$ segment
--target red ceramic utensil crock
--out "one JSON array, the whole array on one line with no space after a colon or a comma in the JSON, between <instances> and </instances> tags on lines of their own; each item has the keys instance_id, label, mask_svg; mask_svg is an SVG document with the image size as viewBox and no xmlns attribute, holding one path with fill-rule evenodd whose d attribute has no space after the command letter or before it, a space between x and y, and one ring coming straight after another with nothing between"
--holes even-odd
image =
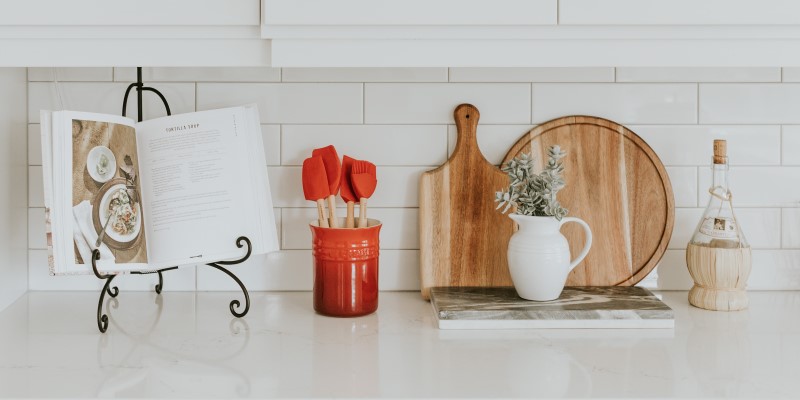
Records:
<instances>
[{"instance_id":1,"label":"red ceramic utensil crock","mask_svg":"<svg viewBox=\"0 0 800 400\"><path fill-rule=\"evenodd\" d=\"M378 304L379 237L381 221L370 219L366 228L347 229L343 228L323 228L311 222L310 226L312 233L312 252L314 259L314 285L313 294L315 311L323 315L338 317L355 317L369 314L377 310Z\"/></svg>"}]
</instances>

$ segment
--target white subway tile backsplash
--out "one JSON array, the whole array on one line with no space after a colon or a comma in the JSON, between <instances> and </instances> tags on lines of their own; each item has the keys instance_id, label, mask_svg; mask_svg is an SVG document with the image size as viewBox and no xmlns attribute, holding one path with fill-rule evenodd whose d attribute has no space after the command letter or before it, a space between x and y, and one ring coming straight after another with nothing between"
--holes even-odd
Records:
<instances>
[{"instance_id":1,"label":"white subway tile backsplash","mask_svg":"<svg viewBox=\"0 0 800 400\"><path fill-rule=\"evenodd\" d=\"M781 126L763 125L684 125L680 126L632 125L629 128L645 140L653 149L664 164L672 166L686 165L703 166L710 165L713 152L713 139L726 139L728 143L728 153L731 165L780 165L781 151Z\"/></svg>"},{"instance_id":2,"label":"white subway tile backsplash","mask_svg":"<svg viewBox=\"0 0 800 400\"><path fill-rule=\"evenodd\" d=\"M693 84L653 84L567 83L561 84L551 83L533 84L533 123L540 123L556 118L568 115L590 115L610 119L622 124L692 124L697 122L697 86Z\"/></svg>"},{"instance_id":3,"label":"white subway tile backsplash","mask_svg":"<svg viewBox=\"0 0 800 400\"><path fill-rule=\"evenodd\" d=\"M685 249L694 232L695 229L703 213L703 208L676 208L675 213L675 221L672 235L667 249Z\"/></svg>"},{"instance_id":4,"label":"white subway tile backsplash","mask_svg":"<svg viewBox=\"0 0 800 400\"><path fill-rule=\"evenodd\" d=\"M800 249L800 208L784 208L782 211L782 216L781 220L782 224L782 247L790 249Z\"/></svg>"},{"instance_id":5,"label":"white subway tile backsplash","mask_svg":"<svg viewBox=\"0 0 800 400\"><path fill-rule=\"evenodd\" d=\"M747 290L800 290L800 250L752 250L753 268L747 284ZM657 268L659 289L666 290L688 290L694 285L686 265L685 250L668 250Z\"/></svg>"},{"instance_id":6,"label":"white subway tile backsplash","mask_svg":"<svg viewBox=\"0 0 800 400\"><path fill-rule=\"evenodd\" d=\"M104 281L98 279L93 275L73 275L51 276L49 273L47 250L37 250L33 249L28 251L28 278L29 290L35 291L46 290L75 290L98 291L102 288Z\"/></svg>"},{"instance_id":7,"label":"white subway tile backsplash","mask_svg":"<svg viewBox=\"0 0 800 400\"><path fill-rule=\"evenodd\" d=\"M379 167L377 171L378 184L375 193L369 200L368 205L376 207L418 207L418 185L420 174L433 168L430 167ZM268 167L269 178L274 207L294 207L301 208L315 206L312 202L305 200L302 189L301 172L301 166L289 166L287 167ZM337 197L337 204L342 205L341 199Z\"/></svg>"},{"instance_id":8,"label":"white subway tile backsplash","mask_svg":"<svg viewBox=\"0 0 800 400\"><path fill-rule=\"evenodd\" d=\"M666 167L667 173L670 179L675 200L675 207L696 207L698 198L697 191L697 169L692 167Z\"/></svg>"},{"instance_id":9,"label":"white subway tile backsplash","mask_svg":"<svg viewBox=\"0 0 800 400\"><path fill-rule=\"evenodd\" d=\"M281 129L280 125L261 125L262 135L265 157L268 165L280 165L281 149Z\"/></svg>"},{"instance_id":10,"label":"white subway tile backsplash","mask_svg":"<svg viewBox=\"0 0 800 400\"><path fill-rule=\"evenodd\" d=\"M379 265L379 286L380 290L391 291L417 291L420 289L419 266L419 260L420 258L418 250L381 250Z\"/></svg>"},{"instance_id":11,"label":"white subway tile backsplash","mask_svg":"<svg viewBox=\"0 0 800 400\"><path fill-rule=\"evenodd\" d=\"M530 122L530 84L496 83L492 84L480 83L468 83L448 84L442 83L416 84L366 83L365 88L365 123L372 124L453 124L453 110L460 104L467 103L475 105L480 111L482 124L525 124Z\"/></svg>"},{"instance_id":12,"label":"white subway tile backsplash","mask_svg":"<svg viewBox=\"0 0 800 400\"><path fill-rule=\"evenodd\" d=\"M362 122L362 84L354 83L298 83L294 84L272 83L197 83L197 109L203 110L254 103L258 105L261 123L314 124L350 124Z\"/></svg>"},{"instance_id":13,"label":"white subway tile backsplash","mask_svg":"<svg viewBox=\"0 0 800 400\"><path fill-rule=\"evenodd\" d=\"M797 106L800 102L800 84L770 84L700 84L699 123L704 124L793 124L800 123L800 114Z\"/></svg>"},{"instance_id":14,"label":"white subway tile backsplash","mask_svg":"<svg viewBox=\"0 0 800 400\"><path fill-rule=\"evenodd\" d=\"M266 255L253 256L250 260L232 269L248 288L252 291L276 290L301 291L308 291L312 289L313 281L313 259L310 250L283 250ZM419 290L419 254L417 250L381 250L379 262L379 290ZM206 291L235 291L239 289L236 283L220 272L212 268L199 266L197 270L197 290Z\"/></svg>"},{"instance_id":15,"label":"white subway tile backsplash","mask_svg":"<svg viewBox=\"0 0 800 400\"><path fill-rule=\"evenodd\" d=\"M685 255L685 250L667 250L658 265L656 271L658 288L662 290L687 290L692 287L693 281L687 269Z\"/></svg>"},{"instance_id":16,"label":"white subway tile backsplash","mask_svg":"<svg viewBox=\"0 0 800 400\"><path fill-rule=\"evenodd\" d=\"M277 290L292 291L307 291L312 289L313 282L312 278L313 270L312 258L310 250L282 250L270 254L253 256L246 262L236 266L231 269L251 291ZM206 291L239 291L238 285L220 271L209 267L199 266L197 270L197 290Z\"/></svg>"},{"instance_id":17,"label":"white subway tile backsplash","mask_svg":"<svg viewBox=\"0 0 800 400\"><path fill-rule=\"evenodd\" d=\"M753 268L746 287L750 290L800 290L800 251L796 250L753 250Z\"/></svg>"},{"instance_id":18,"label":"white subway tile backsplash","mask_svg":"<svg viewBox=\"0 0 800 400\"><path fill-rule=\"evenodd\" d=\"M784 67L782 74L782 82L800 82L800 67Z\"/></svg>"},{"instance_id":19,"label":"white subway tile backsplash","mask_svg":"<svg viewBox=\"0 0 800 400\"><path fill-rule=\"evenodd\" d=\"M73 81L112 81L113 71L111 67L79 67L57 68L48 68L43 67L39 68L28 68L28 82L43 81L53 81L57 80L62 82Z\"/></svg>"},{"instance_id":20,"label":"white subway tile backsplash","mask_svg":"<svg viewBox=\"0 0 800 400\"><path fill-rule=\"evenodd\" d=\"M28 169L28 207L44 207L43 171L41 166L30 166Z\"/></svg>"},{"instance_id":21,"label":"white subway tile backsplash","mask_svg":"<svg viewBox=\"0 0 800 400\"><path fill-rule=\"evenodd\" d=\"M782 156L781 155L782 164L787 165L800 165L800 126L794 125L790 126L782 126L782 140L781 144Z\"/></svg>"},{"instance_id":22,"label":"white subway tile backsplash","mask_svg":"<svg viewBox=\"0 0 800 400\"><path fill-rule=\"evenodd\" d=\"M448 82L448 68L284 68L282 72L282 81L287 82Z\"/></svg>"},{"instance_id":23,"label":"white subway tile backsplash","mask_svg":"<svg viewBox=\"0 0 800 400\"><path fill-rule=\"evenodd\" d=\"M740 208L736 210L736 216L747 239L753 249L780 249L781 235L781 210L777 208ZM677 208L676 212L675 223L673 234L668 247L670 249L685 249L703 215L704 208Z\"/></svg>"},{"instance_id":24,"label":"white subway tile backsplash","mask_svg":"<svg viewBox=\"0 0 800 400\"><path fill-rule=\"evenodd\" d=\"M42 165L41 137L40 126L39 124L28 124L28 141L27 145L28 153L28 160L27 165Z\"/></svg>"},{"instance_id":25,"label":"white subway tile backsplash","mask_svg":"<svg viewBox=\"0 0 800 400\"><path fill-rule=\"evenodd\" d=\"M733 202L734 207L800 207L800 186L793 183L800 182L800 167L785 167L731 167L729 176L731 193L734 195ZM712 176L710 168L701 168L699 172L700 204L705 206L709 196L707 190L712 185Z\"/></svg>"},{"instance_id":26,"label":"white subway tile backsplash","mask_svg":"<svg viewBox=\"0 0 800 400\"><path fill-rule=\"evenodd\" d=\"M28 249L46 249L47 247L45 232L45 212L44 208L28 208Z\"/></svg>"},{"instance_id":27,"label":"white subway tile backsplash","mask_svg":"<svg viewBox=\"0 0 800 400\"><path fill-rule=\"evenodd\" d=\"M380 249L408 249L415 250L419 248L418 222L418 208L368 208L367 214L368 218L380 220L382 224L380 236ZM317 208L282 208L282 249L311 249L311 235L309 223L317 220ZM346 216L346 207L338 207L335 214L342 219ZM358 219L359 207L355 205L355 218Z\"/></svg>"},{"instance_id":28,"label":"white subway tile backsplash","mask_svg":"<svg viewBox=\"0 0 800 400\"><path fill-rule=\"evenodd\" d=\"M340 156L347 155L359 159L366 159L380 166L438 166L446 160L447 144L446 127L433 125L285 125L283 129L281 154L282 156L281 165L302 165L303 160L311 155L311 151L315 148L331 144L335 146Z\"/></svg>"},{"instance_id":29,"label":"white subway tile backsplash","mask_svg":"<svg viewBox=\"0 0 800 400\"><path fill-rule=\"evenodd\" d=\"M616 82L623 82L781 82L781 67L754 67L696 68L687 67L683 68L633 67L617 67L616 72Z\"/></svg>"},{"instance_id":30,"label":"white subway tile backsplash","mask_svg":"<svg viewBox=\"0 0 800 400\"><path fill-rule=\"evenodd\" d=\"M204 67L200 68L170 67L142 67L142 79L148 85L154 81L159 82L278 82L281 78L281 72L279 68L261 67ZM136 67L122 68L114 68L114 81L131 82L136 81Z\"/></svg>"},{"instance_id":31,"label":"white subway tile backsplash","mask_svg":"<svg viewBox=\"0 0 800 400\"><path fill-rule=\"evenodd\" d=\"M500 165L510 149L519 139L530 131L533 127L530 125L485 125L481 124L478 128L477 135L477 139L479 147L485 159L494 165ZM448 158L454 150L457 140L457 129L455 125L448 125Z\"/></svg>"},{"instance_id":32,"label":"white subway tile backsplash","mask_svg":"<svg viewBox=\"0 0 800 400\"><path fill-rule=\"evenodd\" d=\"M474 103L483 114L478 129L478 143L488 162L498 165L510 147L535 124L563 115L590 114L622 122L648 142L666 166L675 195L676 223L668 249L656 272L643 284L662 289L688 289L693 284L685 265L685 247L706 205L712 139L727 138L731 164L731 181L737 215L754 250L754 266L749 289L800 289L800 190L792 182L800 182L800 119L794 107L800 103L800 84L782 83L779 68L322 68L143 68L144 81L165 93L174 113L257 102L261 111L262 135L282 250L231 268L251 290L310 290L314 278L308 222L316 217L315 207L303 198L300 165L313 148L334 144L339 153L373 161L378 165L379 188L369 203L369 217L382 220L380 289L385 290L419 290L418 182L420 174L444 162L455 146L454 108L461 103ZM28 207L28 230L21 238L28 241L29 285L30 290L99 290L102 282L90 275L49 277L44 234L39 109L59 109L51 68L29 68L28 115L27 151L20 154L28 165ZM65 109L119 114L124 90L135 77L135 68L61 68L57 71ZM200 265L169 273L164 290L239 290L234 282L217 270ZM122 290L153 290L156 276L130 276L117 280ZM165 114L157 97L145 92L146 119ZM800 68L783 68L784 82L800 82ZM345 216L344 203L337 198L338 216ZM129 116L136 117L135 101L131 98Z\"/></svg>"},{"instance_id":33,"label":"white subway tile backsplash","mask_svg":"<svg viewBox=\"0 0 800 400\"><path fill-rule=\"evenodd\" d=\"M614 68L608 67L571 67L567 68L547 67L519 68L482 68L459 67L450 69L449 76L450 82L614 82Z\"/></svg>"},{"instance_id":34,"label":"white subway tile backsplash","mask_svg":"<svg viewBox=\"0 0 800 400\"><path fill-rule=\"evenodd\" d=\"M777 208L740 208L735 210L736 216L747 239L752 248L757 249L779 249L781 241L781 210Z\"/></svg>"},{"instance_id":35,"label":"white subway tile backsplash","mask_svg":"<svg viewBox=\"0 0 800 400\"><path fill-rule=\"evenodd\" d=\"M62 109L113 114L120 116L123 96L127 86L125 83L101 82L67 82L59 84L62 100L60 100L55 83L41 82L30 82L28 90L28 123L39 123L39 110L58 110ZM195 85L191 83L160 83L158 89L168 101L173 114L185 113L195 111ZM160 98L152 93L144 92L144 118L149 119L167 115ZM136 95L134 91L129 98L127 116L135 119L137 115Z\"/></svg>"}]
</instances>

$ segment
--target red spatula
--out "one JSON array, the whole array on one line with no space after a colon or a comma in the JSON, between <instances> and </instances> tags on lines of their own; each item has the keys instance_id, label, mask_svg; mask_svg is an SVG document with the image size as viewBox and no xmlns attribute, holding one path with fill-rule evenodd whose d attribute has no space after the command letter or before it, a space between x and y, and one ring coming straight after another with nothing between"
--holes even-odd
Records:
<instances>
[{"instance_id":1,"label":"red spatula","mask_svg":"<svg viewBox=\"0 0 800 400\"><path fill-rule=\"evenodd\" d=\"M329 227L328 220L325 215L324 203L324 199L328 197L330 193L325 167L322 157L314 156L304 160L302 171L302 182L305 199L317 202L319 227Z\"/></svg>"},{"instance_id":2,"label":"red spatula","mask_svg":"<svg viewBox=\"0 0 800 400\"><path fill-rule=\"evenodd\" d=\"M353 190L351 180L352 164L357 160L345 155L343 158L342 167L342 171L340 183L340 196L347 205L346 228L355 228L354 213L354 205L357 200L357 198Z\"/></svg>"},{"instance_id":3,"label":"red spatula","mask_svg":"<svg viewBox=\"0 0 800 400\"><path fill-rule=\"evenodd\" d=\"M367 161L358 160L353 163L351 175L351 183L355 193L358 197L360 205L358 228L367 227L366 208L367 204L367 200L374 192L377 184L376 169L375 165Z\"/></svg>"},{"instance_id":4,"label":"red spatula","mask_svg":"<svg viewBox=\"0 0 800 400\"><path fill-rule=\"evenodd\" d=\"M329 190L328 202L330 227L336 228L338 225L335 214L335 195L339 192L341 172L341 164L335 148L332 144L325 147L312 150L312 156L317 156L321 157L324 164Z\"/></svg>"}]
</instances>

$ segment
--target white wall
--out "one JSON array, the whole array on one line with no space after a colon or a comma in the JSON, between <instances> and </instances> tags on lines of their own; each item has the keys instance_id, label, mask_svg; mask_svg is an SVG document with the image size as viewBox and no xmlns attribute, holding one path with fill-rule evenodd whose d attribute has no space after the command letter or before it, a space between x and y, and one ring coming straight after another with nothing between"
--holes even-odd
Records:
<instances>
[{"instance_id":1,"label":"white wall","mask_svg":"<svg viewBox=\"0 0 800 400\"><path fill-rule=\"evenodd\" d=\"M12 303L27 290L27 223L26 219L27 205L27 188L26 127L27 85L25 68L0 68L0 311Z\"/></svg>"},{"instance_id":2,"label":"white wall","mask_svg":"<svg viewBox=\"0 0 800 400\"><path fill-rule=\"evenodd\" d=\"M383 220L381 267L382 290L418 290L417 181L420 173L444 162L453 146L452 110L458 103L471 102L481 110L479 133L482 149L489 160L498 164L509 147L535 124L567 114L594 114L625 124L647 140L668 167L676 197L676 224L671 244L659 268L642 284L667 289L687 289L691 282L684 263L684 248L705 203L712 138L727 137L732 160L732 180L742 225L755 250L750 289L800 289L800 105L800 68L524 68L490 69L449 68L395 69L145 68L145 81L162 90L176 113L255 102L259 104L270 178L283 251L234 268L252 290L307 290L311 288L310 236L306 224L314 215L312 204L303 200L299 165L312 148L334 143L340 153L373 160L379 167L379 188L371 202L372 216ZM38 109L57 107L51 69L29 69L30 232L30 289L96 289L99 283L92 277L50 277L46 275L38 133ZM119 114L123 89L134 76L133 68L59 69L66 108ZM235 288L227 278L208 268L165 274L167 290L214 290ZM150 289L153 277L123 277L123 289ZM161 106L152 96L146 103L146 118L162 115Z\"/></svg>"}]
</instances>

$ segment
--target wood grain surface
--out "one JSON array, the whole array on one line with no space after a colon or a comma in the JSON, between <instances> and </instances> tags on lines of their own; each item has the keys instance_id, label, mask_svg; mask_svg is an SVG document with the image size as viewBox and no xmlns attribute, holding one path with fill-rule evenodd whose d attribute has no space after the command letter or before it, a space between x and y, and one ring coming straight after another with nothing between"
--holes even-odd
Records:
<instances>
[{"instance_id":1,"label":"wood grain surface","mask_svg":"<svg viewBox=\"0 0 800 400\"><path fill-rule=\"evenodd\" d=\"M422 174L420 179L419 206L421 291L424 298L429 299L429 288L437 286L508 286L512 284L507 265L507 243L513 231L513 220L495 210L494 193L509 184L507 176L484 158L478 147L476 134L480 115L478 109L468 104L462 104L455 109L454 116L458 131L457 143L452 156L442 166Z\"/></svg>"},{"instance_id":2,"label":"wood grain surface","mask_svg":"<svg viewBox=\"0 0 800 400\"><path fill-rule=\"evenodd\" d=\"M532 153L540 169L546 161L548 147L557 144L568 153L564 159L566 187L558 193L558 199L569 211L569 216L581 218L590 225L594 237L592 249L582 263L573 270L567 280L567 286L629 286L637 283L653 270L664 254L672 233L674 221L674 199L670 181L663 165L653 150L637 135L623 126L605 119L585 116L571 116L553 120L538 126L522 137L510 150L504 159L504 163L524 152ZM562 232L569 241L571 254L576 256L584 244L584 233L575 223L563 226Z\"/></svg>"}]
</instances>

